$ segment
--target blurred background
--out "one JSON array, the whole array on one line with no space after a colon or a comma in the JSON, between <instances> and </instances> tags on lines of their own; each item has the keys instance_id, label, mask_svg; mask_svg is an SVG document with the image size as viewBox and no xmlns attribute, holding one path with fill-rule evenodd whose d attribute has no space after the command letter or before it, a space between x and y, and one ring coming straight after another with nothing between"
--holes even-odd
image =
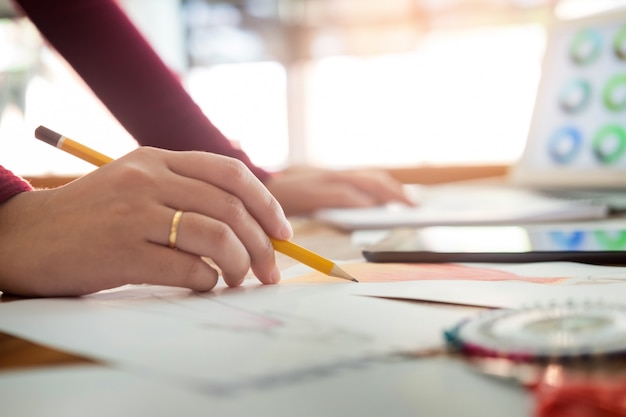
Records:
<instances>
[{"instance_id":1,"label":"blurred background","mask_svg":"<svg viewBox=\"0 0 626 417\"><path fill-rule=\"evenodd\" d=\"M256 164L273 171L299 163L330 168L435 166L509 164L521 155L527 134L546 41L546 27L556 19L569 19L625 6L626 0L153 0L119 0L122 5L168 65L179 74L188 91L214 123L245 150ZM8 0L0 0L0 157L4 166L23 176L79 175L94 168L33 139L34 128L43 123L116 158L138 146L60 57L48 48L28 21L14 14Z\"/></svg>"}]
</instances>

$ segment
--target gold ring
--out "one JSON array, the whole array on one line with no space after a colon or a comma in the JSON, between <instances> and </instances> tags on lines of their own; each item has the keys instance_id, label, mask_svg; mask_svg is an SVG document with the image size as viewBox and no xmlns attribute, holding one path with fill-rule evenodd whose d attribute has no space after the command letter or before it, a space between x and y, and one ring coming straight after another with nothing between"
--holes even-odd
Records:
<instances>
[{"instance_id":1,"label":"gold ring","mask_svg":"<svg viewBox=\"0 0 626 417\"><path fill-rule=\"evenodd\" d=\"M170 248L176 249L177 248L176 244L177 238L178 227L184 211L178 210L174 214L171 224L168 243Z\"/></svg>"}]
</instances>

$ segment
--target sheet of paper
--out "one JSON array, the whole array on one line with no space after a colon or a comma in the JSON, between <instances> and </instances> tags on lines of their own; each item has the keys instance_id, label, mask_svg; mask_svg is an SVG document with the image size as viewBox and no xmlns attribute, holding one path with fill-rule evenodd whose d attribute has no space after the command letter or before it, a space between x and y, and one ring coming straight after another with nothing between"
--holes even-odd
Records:
<instances>
[{"instance_id":1,"label":"sheet of paper","mask_svg":"<svg viewBox=\"0 0 626 417\"><path fill-rule=\"evenodd\" d=\"M10 416L47 417L87 416L94 417L152 416L157 417L183 416L194 417L216 416L301 417L339 416L377 417L381 415L400 416L429 416L452 417L463 415L490 417L510 416L519 417L532 415L533 401L530 393L517 385L485 377L457 360L436 357L432 358L410 359L386 358L376 361L356 362L332 372L320 373L311 378L294 379L290 384L257 386L226 395L202 391L201 387L188 388L177 384L175 380L161 381L103 366L81 366L57 367L15 372L0 372L0 399L3 415Z\"/></svg>"},{"instance_id":2,"label":"sheet of paper","mask_svg":"<svg viewBox=\"0 0 626 417\"><path fill-rule=\"evenodd\" d=\"M0 303L0 330L40 343L108 362L124 368L150 372L168 378L179 378L187 383L201 384L204 390L220 392L235 391L257 384L288 384L294 380L330 370L355 361L364 361L397 351L429 350L443 346L443 331L472 312L465 309L450 309L351 295L351 287L358 284L343 281L339 283L330 280L328 285L304 285L292 284L268 286L252 284L233 289L221 288L211 293L195 294L182 289L150 286L127 287L80 298L36 299Z\"/></svg>"},{"instance_id":3,"label":"sheet of paper","mask_svg":"<svg viewBox=\"0 0 626 417\"><path fill-rule=\"evenodd\" d=\"M532 415L534 405L531 393L519 386L510 382L490 378L477 372L465 364L449 358L423 358L418 360L386 360L354 365L320 377L297 381L287 386L264 388L247 392L231 401L227 410L242 416L278 416L301 417L340 416L378 417L383 416L403 417L422 416L452 417L465 416L498 417L526 417Z\"/></svg>"},{"instance_id":4,"label":"sheet of paper","mask_svg":"<svg viewBox=\"0 0 626 417\"><path fill-rule=\"evenodd\" d=\"M173 385L150 380L147 378L100 366L72 366L65 367L40 368L16 372L0 372L0 400L3 416L56 417L87 416L91 417L134 416L169 417L178 415L190 417L205 417L210 414L228 417L238 415L229 413L225 407L219 414L208 413L216 404L212 398Z\"/></svg>"},{"instance_id":5,"label":"sheet of paper","mask_svg":"<svg viewBox=\"0 0 626 417\"><path fill-rule=\"evenodd\" d=\"M459 280L482 281L508 281L512 280L539 283L557 283L573 277L576 271L569 272L555 267L552 271L546 271L539 269L533 270L521 265L493 264L426 263L371 263L361 260L341 263L341 268L357 278L361 284L366 283L376 283L389 284L393 282L431 280ZM320 272L309 269L284 280L284 284L305 283L318 284L329 283L329 278ZM346 288L356 288L354 285Z\"/></svg>"},{"instance_id":6,"label":"sheet of paper","mask_svg":"<svg viewBox=\"0 0 626 417\"><path fill-rule=\"evenodd\" d=\"M573 299L594 300L599 297L621 301L626 290L626 268L599 267L567 263L513 265L439 265L440 269L421 265L417 281L411 279L411 269L375 270L366 282L357 284L313 275L310 269L300 266L286 272L282 285L264 286L250 281L238 289L221 287L210 293L196 294L183 289L153 286L129 286L80 298L36 299L0 303L0 330L40 343L100 360L119 369L173 384L180 388L216 397L258 395L270 386L285 399L295 395L296 387L306 383L318 390L328 386L340 391L338 372L360 369L389 369L389 358L400 352L418 352L441 351L443 344L442 332L477 312L474 308L405 302L384 298L415 299L494 307L513 307L535 302ZM361 381L351 376L342 383ZM409 372L401 378L414 378Z\"/></svg>"},{"instance_id":7,"label":"sheet of paper","mask_svg":"<svg viewBox=\"0 0 626 417\"><path fill-rule=\"evenodd\" d=\"M476 276L469 280L467 276L450 274L446 280L405 280L401 282L385 282L382 278L375 282L366 283L352 288L354 294L411 300L417 300L496 308L516 308L532 305L559 302L598 302L618 304L625 304L626 284L626 267L599 266L565 262L552 262L546 263L516 264L508 265L498 264L470 265L476 267L504 271L510 274L508 279L483 279ZM531 278L545 276L543 280L535 280Z\"/></svg>"}]
</instances>

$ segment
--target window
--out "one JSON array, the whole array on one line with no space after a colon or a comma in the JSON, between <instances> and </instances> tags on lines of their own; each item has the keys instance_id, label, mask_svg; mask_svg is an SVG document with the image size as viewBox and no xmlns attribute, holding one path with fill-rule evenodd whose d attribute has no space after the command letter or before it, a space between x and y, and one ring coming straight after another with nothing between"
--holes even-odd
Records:
<instances>
[{"instance_id":1,"label":"window","mask_svg":"<svg viewBox=\"0 0 626 417\"><path fill-rule=\"evenodd\" d=\"M331 57L322 59L313 64L307 92L310 130L308 140L311 162L330 166L401 165L511 162L521 154L529 124L535 91L540 71L540 59L544 44L544 32L538 24L429 33L414 51L401 54L366 57Z\"/></svg>"}]
</instances>

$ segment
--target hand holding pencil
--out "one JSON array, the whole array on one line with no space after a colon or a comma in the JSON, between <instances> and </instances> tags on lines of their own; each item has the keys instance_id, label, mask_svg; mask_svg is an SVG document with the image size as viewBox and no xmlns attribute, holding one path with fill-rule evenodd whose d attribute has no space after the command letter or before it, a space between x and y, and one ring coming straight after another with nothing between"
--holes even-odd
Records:
<instances>
[{"instance_id":1,"label":"hand holding pencil","mask_svg":"<svg viewBox=\"0 0 626 417\"><path fill-rule=\"evenodd\" d=\"M280 277L269 235L282 241L292 238L291 228L276 200L242 163L231 158L204 152L175 152L152 148L140 148L62 187L21 193L1 205L0 240L0 291L24 296L62 296L81 295L126 284L144 283L185 287L200 291L212 290L218 280L218 271L202 258L210 258L220 271L225 282L232 287L241 284L250 269L262 283L277 283Z\"/></svg>"},{"instance_id":2,"label":"hand holding pencil","mask_svg":"<svg viewBox=\"0 0 626 417\"><path fill-rule=\"evenodd\" d=\"M0 277L0 290L22 295L80 295L125 284L147 283L187 287L199 291L211 290L218 281L218 272L201 258L209 258L216 264L226 284L233 286L240 285L250 268L262 283L276 283L280 278L272 245L291 239L292 231L278 203L244 165L231 158L203 152L176 152L150 148L140 148L115 161L84 147L79 150L95 156L105 166L61 188L24 193L7 202L3 208L21 216L21 221L1 235L4 246L16 248L0 255L0 263L14 266ZM289 254L297 259L304 253L314 257L298 259L331 275L342 271L331 262L302 248ZM26 256L19 253L28 254L32 262L9 262L9 256ZM60 135L48 130L38 130L37 136L47 141L45 135ZM282 251L293 251L295 246L289 242ZM65 146L79 149L66 138Z\"/></svg>"},{"instance_id":3,"label":"hand holding pencil","mask_svg":"<svg viewBox=\"0 0 626 417\"><path fill-rule=\"evenodd\" d=\"M0 290L19 295L62 296L85 294L126 284L145 283L186 287L200 291L212 290L218 280L218 272L201 257L211 258L220 270L224 281L231 286L240 285L250 268L261 282L268 284L278 282L280 275L268 234L281 239L290 239L292 233L279 205L243 164L226 157L202 152L174 152L151 148L141 148L60 188L23 193L5 203L1 209L20 215L19 221L6 228L0 236L2 242ZM172 229L174 215L180 210L184 211L173 236Z\"/></svg>"}]
</instances>

